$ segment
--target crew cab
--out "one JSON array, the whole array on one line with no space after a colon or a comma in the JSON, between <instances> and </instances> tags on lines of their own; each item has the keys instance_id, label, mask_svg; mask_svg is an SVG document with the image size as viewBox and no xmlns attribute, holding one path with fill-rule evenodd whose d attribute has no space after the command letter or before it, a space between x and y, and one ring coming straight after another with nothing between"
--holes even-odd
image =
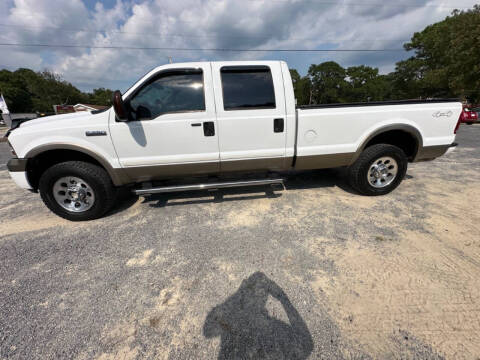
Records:
<instances>
[{"instance_id":1,"label":"crew cab","mask_svg":"<svg viewBox=\"0 0 480 360\"><path fill-rule=\"evenodd\" d=\"M250 61L246 62L201 62L170 64L158 67L148 73L122 95L118 90L114 94L112 107L106 110L52 116L14 124L7 137L14 155L7 165L11 177L20 187L39 193L47 207L58 215L70 220L86 220L102 217L115 203L117 190L125 186L140 195L162 192L282 183L281 174L286 171L348 166L348 177L353 188L364 195L384 195L396 188L405 176L408 163L433 159L442 155L453 146L463 104L456 100L425 100L296 106L292 82L287 63L280 61Z\"/></svg>"}]
</instances>

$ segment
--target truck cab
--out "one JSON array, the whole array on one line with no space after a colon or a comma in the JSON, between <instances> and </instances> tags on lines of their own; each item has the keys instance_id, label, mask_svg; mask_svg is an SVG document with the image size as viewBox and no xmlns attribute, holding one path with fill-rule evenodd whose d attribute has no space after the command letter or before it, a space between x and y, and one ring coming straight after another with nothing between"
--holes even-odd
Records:
<instances>
[{"instance_id":1,"label":"truck cab","mask_svg":"<svg viewBox=\"0 0 480 360\"><path fill-rule=\"evenodd\" d=\"M287 167L286 156L287 134L293 137L294 131L289 134L287 123L286 96L290 97L288 102L294 104L292 84L287 90L283 78L289 74L285 63L277 62L236 63L228 62L211 63L207 62L160 67L145 76L141 81L122 96L125 112L124 117L118 118L113 110L110 115L109 129L120 164L129 178L135 182L156 179L170 175L187 175L244 170L281 170ZM295 107L289 109L293 126L295 114ZM290 156L293 156L293 141L290 141Z\"/></svg>"}]
</instances>

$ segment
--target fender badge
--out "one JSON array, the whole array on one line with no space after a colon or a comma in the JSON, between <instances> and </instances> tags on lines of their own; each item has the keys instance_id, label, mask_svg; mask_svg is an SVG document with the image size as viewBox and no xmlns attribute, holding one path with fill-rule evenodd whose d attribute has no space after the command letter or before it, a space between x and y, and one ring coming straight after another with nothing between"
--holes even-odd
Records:
<instances>
[{"instance_id":1,"label":"fender badge","mask_svg":"<svg viewBox=\"0 0 480 360\"><path fill-rule=\"evenodd\" d=\"M86 136L106 136L107 134L107 132L105 131L100 131L96 130L98 131L86 131Z\"/></svg>"},{"instance_id":2,"label":"fender badge","mask_svg":"<svg viewBox=\"0 0 480 360\"><path fill-rule=\"evenodd\" d=\"M435 112L432 116L437 118L442 117L451 117L453 115L452 111L448 111L444 112L440 111Z\"/></svg>"}]
</instances>

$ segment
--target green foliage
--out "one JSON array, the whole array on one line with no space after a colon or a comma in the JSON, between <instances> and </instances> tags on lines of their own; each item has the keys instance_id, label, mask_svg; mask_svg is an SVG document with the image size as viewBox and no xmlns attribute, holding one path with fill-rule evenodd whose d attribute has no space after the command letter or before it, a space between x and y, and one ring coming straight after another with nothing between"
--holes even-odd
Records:
<instances>
[{"instance_id":1,"label":"green foliage","mask_svg":"<svg viewBox=\"0 0 480 360\"><path fill-rule=\"evenodd\" d=\"M35 72L29 69L21 68L13 72L6 70L0 70L0 91L3 95L11 112L53 112L53 105L83 103L97 105L109 105L112 97L112 91L104 88L94 89L92 93L83 93L71 84L62 80L60 76L49 71Z\"/></svg>"},{"instance_id":2,"label":"green foliage","mask_svg":"<svg viewBox=\"0 0 480 360\"><path fill-rule=\"evenodd\" d=\"M466 11L454 11L451 16L442 21L427 27L422 31L414 34L410 42L404 45L405 49L409 51L414 50L415 56L403 62L397 63L397 72L407 68L417 75L415 91L418 96L428 97L437 96L461 96L476 102L480 101L480 5L475 5L473 9Z\"/></svg>"},{"instance_id":3,"label":"green foliage","mask_svg":"<svg viewBox=\"0 0 480 360\"><path fill-rule=\"evenodd\" d=\"M8 105L11 112L21 112L25 109L31 109L33 105L32 104L31 96L27 91L25 82L20 79L15 77L12 73L6 70L0 70L0 90L4 97Z\"/></svg>"},{"instance_id":4,"label":"green foliage","mask_svg":"<svg viewBox=\"0 0 480 360\"><path fill-rule=\"evenodd\" d=\"M389 99L391 91L391 86L389 77L383 75L379 75L378 69L363 65L346 68L346 72L348 85L347 84L346 94L348 94L348 101L353 102L381 101Z\"/></svg>"},{"instance_id":5,"label":"green foliage","mask_svg":"<svg viewBox=\"0 0 480 360\"><path fill-rule=\"evenodd\" d=\"M345 69L335 62L330 61L316 65L312 64L308 71L308 76L312 85L312 101L315 103L326 103L343 102L345 99L347 83L345 79L346 75Z\"/></svg>"},{"instance_id":6,"label":"green foliage","mask_svg":"<svg viewBox=\"0 0 480 360\"><path fill-rule=\"evenodd\" d=\"M311 103L311 98L312 94L311 92L312 86L309 78L305 77L301 77L297 70L291 68L290 71L294 88L295 96L297 100L298 104L307 104Z\"/></svg>"},{"instance_id":7,"label":"green foliage","mask_svg":"<svg viewBox=\"0 0 480 360\"><path fill-rule=\"evenodd\" d=\"M87 102L88 104L99 105L110 105L113 95L113 91L102 87L103 88L94 89L92 93L88 93L87 95L88 99Z\"/></svg>"},{"instance_id":8,"label":"green foliage","mask_svg":"<svg viewBox=\"0 0 480 360\"><path fill-rule=\"evenodd\" d=\"M414 34L410 42L404 45L406 51L414 51L415 55L408 59L397 63L395 71L387 75L379 75L378 69L367 66L356 66L345 69L335 62L327 62L317 65L311 65L306 76L302 78L296 70L291 70L297 100L299 105L319 103L374 101L436 97L457 97L466 99L474 103L480 102L480 5L475 5L473 9L466 11L455 11L443 21L429 26L422 31Z\"/></svg>"},{"instance_id":9,"label":"green foliage","mask_svg":"<svg viewBox=\"0 0 480 360\"><path fill-rule=\"evenodd\" d=\"M317 65L311 65L308 72L307 76L301 77L295 69L291 69L292 78L297 101L299 105L331 103L348 102L357 102L378 101L387 100L393 97L393 78L389 75L379 75L378 69L363 65L352 67L345 69L335 62L327 62Z\"/></svg>"}]
</instances>

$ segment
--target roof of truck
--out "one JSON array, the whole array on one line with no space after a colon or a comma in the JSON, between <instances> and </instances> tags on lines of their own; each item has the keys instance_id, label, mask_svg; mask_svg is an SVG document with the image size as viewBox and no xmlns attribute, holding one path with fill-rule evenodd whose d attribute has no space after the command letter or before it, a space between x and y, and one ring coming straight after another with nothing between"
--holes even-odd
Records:
<instances>
[{"instance_id":1,"label":"roof of truck","mask_svg":"<svg viewBox=\"0 0 480 360\"><path fill-rule=\"evenodd\" d=\"M276 60L247 60L242 61L214 61L192 62L169 63L155 67L143 76L122 94L125 95L131 91L135 86L135 85L148 78L157 72L165 68L173 69L178 68L178 69L187 68L198 68L205 65L210 64L224 64L225 66L229 66L262 65L267 65L277 63L286 64L286 61Z\"/></svg>"},{"instance_id":2,"label":"roof of truck","mask_svg":"<svg viewBox=\"0 0 480 360\"><path fill-rule=\"evenodd\" d=\"M241 61L213 61L193 62L189 62L169 63L158 66L151 70L150 72L166 67L196 67L203 66L206 64L213 64L236 65L259 65L266 64L264 65L275 63L285 63L285 61L277 60L243 60Z\"/></svg>"}]
</instances>

